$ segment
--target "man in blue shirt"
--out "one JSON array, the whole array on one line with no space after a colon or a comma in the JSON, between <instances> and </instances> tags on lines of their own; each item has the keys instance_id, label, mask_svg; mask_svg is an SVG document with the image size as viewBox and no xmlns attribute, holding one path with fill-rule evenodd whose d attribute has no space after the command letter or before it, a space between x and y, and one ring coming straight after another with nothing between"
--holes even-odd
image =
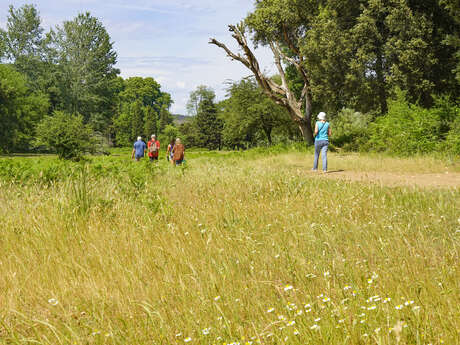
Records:
<instances>
[{"instance_id":1,"label":"man in blue shirt","mask_svg":"<svg viewBox=\"0 0 460 345\"><path fill-rule=\"evenodd\" d=\"M136 158L136 161L139 161L144 155L147 149L146 144L143 142L141 137L139 136L134 144L134 147L132 153L132 159Z\"/></svg>"}]
</instances>

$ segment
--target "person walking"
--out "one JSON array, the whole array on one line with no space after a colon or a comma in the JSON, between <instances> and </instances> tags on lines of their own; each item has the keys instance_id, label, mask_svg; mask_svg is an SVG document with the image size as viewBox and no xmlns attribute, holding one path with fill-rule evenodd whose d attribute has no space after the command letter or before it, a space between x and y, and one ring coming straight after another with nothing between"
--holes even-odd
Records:
<instances>
[{"instance_id":1,"label":"person walking","mask_svg":"<svg viewBox=\"0 0 460 345\"><path fill-rule=\"evenodd\" d=\"M314 162L313 171L318 171L318 161L321 153L322 159L322 168L323 172L327 172L327 154L329 142L329 138L331 135L331 128L329 122L326 122L326 113L320 112L317 117L319 121L316 122L314 133L315 141L315 147Z\"/></svg>"},{"instance_id":2,"label":"person walking","mask_svg":"<svg viewBox=\"0 0 460 345\"><path fill-rule=\"evenodd\" d=\"M146 145L144 141L142 141L142 137L140 136L138 136L137 140L134 144L133 150L132 153L132 159L136 158L135 159L136 161L140 161L140 159L144 157L146 150Z\"/></svg>"},{"instance_id":3,"label":"person walking","mask_svg":"<svg viewBox=\"0 0 460 345\"><path fill-rule=\"evenodd\" d=\"M176 140L172 139L169 144L167 148L167 159L172 165L173 161L172 159L173 157L173 150L175 142L175 141Z\"/></svg>"},{"instance_id":4,"label":"person walking","mask_svg":"<svg viewBox=\"0 0 460 345\"><path fill-rule=\"evenodd\" d=\"M147 145L148 147L148 155L151 162L156 161L158 161L160 146L160 142L156 139L156 135L154 133L151 137L151 140L149 141Z\"/></svg>"},{"instance_id":5,"label":"person walking","mask_svg":"<svg viewBox=\"0 0 460 345\"><path fill-rule=\"evenodd\" d=\"M178 138L177 137L173 150L173 156L172 161L173 159L173 164L177 166L177 165L181 165L183 163L185 154L185 148L180 139Z\"/></svg>"}]
</instances>

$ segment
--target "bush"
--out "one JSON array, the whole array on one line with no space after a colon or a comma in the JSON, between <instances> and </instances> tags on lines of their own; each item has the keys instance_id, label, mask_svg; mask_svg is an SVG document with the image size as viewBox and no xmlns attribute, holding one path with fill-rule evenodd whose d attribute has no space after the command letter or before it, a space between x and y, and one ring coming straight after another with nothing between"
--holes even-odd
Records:
<instances>
[{"instance_id":1,"label":"bush","mask_svg":"<svg viewBox=\"0 0 460 345\"><path fill-rule=\"evenodd\" d=\"M56 152L61 159L66 159L79 160L85 152L92 153L96 151L99 144L94 132L89 126L84 124L82 116L68 114L58 111L53 114L55 115L45 117L39 124L37 128L37 137L35 142L36 146L43 146Z\"/></svg>"},{"instance_id":2,"label":"bush","mask_svg":"<svg viewBox=\"0 0 460 345\"><path fill-rule=\"evenodd\" d=\"M403 93L398 91L398 96L396 100L389 101L389 111L387 115L380 117L373 123L369 126L369 140L364 148L371 151L388 152L404 155L408 155L418 153L428 153L436 151L445 146L445 140L452 124L453 114L457 113L459 108L445 99L438 99L434 107L430 109L426 109L416 105L410 104L406 101ZM451 141L455 139L455 133L454 137Z\"/></svg>"},{"instance_id":3,"label":"bush","mask_svg":"<svg viewBox=\"0 0 460 345\"><path fill-rule=\"evenodd\" d=\"M450 131L448 133L446 140L446 149L448 153L455 155L460 155L460 109L458 106L457 109L457 115L455 121L452 123Z\"/></svg>"},{"instance_id":4,"label":"bush","mask_svg":"<svg viewBox=\"0 0 460 345\"><path fill-rule=\"evenodd\" d=\"M331 128L333 133L331 141L333 145L344 148L345 150L354 151L358 150L363 143L367 140L368 134L368 126L371 119L370 115L360 113L348 108L343 108L331 122Z\"/></svg>"}]
</instances>

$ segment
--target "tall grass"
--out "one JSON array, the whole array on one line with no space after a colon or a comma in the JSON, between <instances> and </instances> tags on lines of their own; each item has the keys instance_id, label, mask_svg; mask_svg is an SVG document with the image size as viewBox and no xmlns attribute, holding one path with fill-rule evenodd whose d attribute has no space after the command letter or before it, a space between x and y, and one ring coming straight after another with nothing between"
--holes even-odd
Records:
<instances>
[{"instance_id":1,"label":"tall grass","mask_svg":"<svg viewBox=\"0 0 460 345\"><path fill-rule=\"evenodd\" d=\"M306 171L312 157L305 153L281 153L247 158L236 155L222 159L214 157L188 158L186 170L173 168L165 162L152 166L145 162L135 163L121 157L94 159L82 170L62 175L51 183L30 177L24 181L3 177L0 187L0 297L0 344L229 344L235 342L242 344L459 344L460 286L459 274L460 194L458 189L421 189L410 187L387 188L375 185L313 178ZM440 171L457 169L428 159L402 161L378 156L333 156L331 166L338 168L362 166L369 170L384 170L391 166L412 172L418 169Z\"/></svg>"}]
</instances>

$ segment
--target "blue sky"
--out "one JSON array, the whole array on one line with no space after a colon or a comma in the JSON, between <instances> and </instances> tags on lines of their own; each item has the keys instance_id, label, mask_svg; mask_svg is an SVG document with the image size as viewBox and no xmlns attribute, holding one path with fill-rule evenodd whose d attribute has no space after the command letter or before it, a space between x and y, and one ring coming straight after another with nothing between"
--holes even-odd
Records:
<instances>
[{"instance_id":1,"label":"blue sky","mask_svg":"<svg viewBox=\"0 0 460 345\"><path fill-rule=\"evenodd\" d=\"M4 27L9 5L20 6L26 3L34 3L39 10L45 29L61 24L65 20L70 20L79 13L86 11L99 18L108 30L118 55L118 67L123 77L138 76L155 78L162 86L163 90L171 93L175 103L171 112L185 114L185 107L189 94L199 85L207 85L215 90L219 99L225 96L225 81L238 79L250 75L250 71L239 63L229 59L222 50L208 43L209 38L213 37L226 43L231 47L236 48L227 29L227 24L238 23L253 7L253 0L115 0L37 0L33 1L13 0L0 0L0 27ZM256 52L264 69L272 72L273 64L269 51L259 48Z\"/></svg>"}]
</instances>

